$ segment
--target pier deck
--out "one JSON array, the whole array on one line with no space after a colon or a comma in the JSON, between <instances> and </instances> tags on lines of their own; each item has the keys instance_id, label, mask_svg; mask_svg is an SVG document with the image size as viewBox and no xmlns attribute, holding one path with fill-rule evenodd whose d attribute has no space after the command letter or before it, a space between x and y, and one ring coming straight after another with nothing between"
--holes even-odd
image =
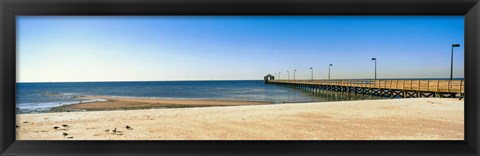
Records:
<instances>
[{"instance_id":1,"label":"pier deck","mask_svg":"<svg viewBox=\"0 0 480 156\"><path fill-rule=\"evenodd\" d=\"M308 90L313 92L328 91L342 92L365 95L385 97L402 97L406 98L411 97L464 97L464 80L267 80L266 83L288 86Z\"/></svg>"}]
</instances>

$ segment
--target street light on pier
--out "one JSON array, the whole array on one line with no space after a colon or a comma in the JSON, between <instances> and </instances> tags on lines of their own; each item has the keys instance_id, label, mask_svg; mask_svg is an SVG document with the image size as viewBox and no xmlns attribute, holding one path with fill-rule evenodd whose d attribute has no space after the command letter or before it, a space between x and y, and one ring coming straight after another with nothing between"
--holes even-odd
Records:
<instances>
[{"instance_id":1,"label":"street light on pier","mask_svg":"<svg viewBox=\"0 0 480 156\"><path fill-rule=\"evenodd\" d=\"M374 74L375 72L374 80L378 79L377 78L377 59L376 58L372 58L370 59L375 61L375 65Z\"/></svg>"},{"instance_id":2,"label":"street light on pier","mask_svg":"<svg viewBox=\"0 0 480 156\"><path fill-rule=\"evenodd\" d=\"M281 72L277 73L279 74L278 77L280 79Z\"/></svg>"},{"instance_id":3,"label":"street light on pier","mask_svg":"<svg viewBox=\"0 0 480 156\"><path fill-rule=\"evenodd\" d=\"M451 59L451 69L450 80L454 79L453 78L453 51L454 47L460 47L460 44L452 44Z\"/></svg>"},{"instance_id":4,"label":"street light on pier","mask_svg":"<svg viewBox=\"0 0 480 156\"><path fill-rule=\"evenodd\" d=\"M334 65L333 64L329 64L329 70L328 79L330 82L330 67Z\"/></svg>"},{"instance_id":5,"label":"street light on pier","mask_svg":"<svg viewBox=\"0 0 480 156\"><path fill-rule=\"evenodd\" d=\"M310 67L311 71L311 79L313 82L313 69L314 68Z\"/></svg>"},{"instance_id":6,"label":"street light on pier","mask_svg":"<svg viewBox=\"0 0 480 156\"><path fill-rule=\"evenodd\" d=\"M294 71L294 75L293 79L295 82L295 77L296 69Z\"/></svg>"},{"instance_id":7,"label":"street light on pier","mask_svg":"<svg viewBox=\"0 0 480 156\"><path fill-rule=\"evenodd\" d=\"M287 71L287 77L288 75L287 81L289 81L289 71Z\"/></svg>"}]
</instances>

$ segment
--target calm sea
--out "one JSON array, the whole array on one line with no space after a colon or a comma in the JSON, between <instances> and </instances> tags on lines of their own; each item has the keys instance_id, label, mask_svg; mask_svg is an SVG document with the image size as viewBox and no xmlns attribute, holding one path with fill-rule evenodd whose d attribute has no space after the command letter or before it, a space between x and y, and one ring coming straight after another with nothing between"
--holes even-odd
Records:
<instances>
[{"instance_id":1,"label":"calm sea","mask_svg":"<svg viewBox=\"0 0 480 156\"><path fill-rule=\"evenodd\" d=\"M47 112L49 108L56 107L63 105L79 103L80 100L85 103L89 100L76 98L76 96L84 96L95 95L125 97L138 98L158 98L181 99L215 99L234 100L257 101L265 101L274 103L309 102L352 100L362 98L360 97L328 93L315 94L297 89L273 85L265 85L262 80L250 80L246 81L168 81L146 82L79 82L57 83L16 83L16 93L17 113ZM102 101L102 99L93 99L92 101Z\"/></svg>"}]
</instances>

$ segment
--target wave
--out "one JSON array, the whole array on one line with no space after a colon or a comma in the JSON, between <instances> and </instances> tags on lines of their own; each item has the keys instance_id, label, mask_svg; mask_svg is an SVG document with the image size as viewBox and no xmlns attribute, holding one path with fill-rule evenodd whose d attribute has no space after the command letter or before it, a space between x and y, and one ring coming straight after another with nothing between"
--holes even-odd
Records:
<instances>
[{"instance_id":1,"label":"wave","mask_svg":"<svg viewBox=\"0 0 480 156\"><path fill-rule=\"evenodd\" d=\"M24 113L44 112L46 112L53 108L68 105L83 103L100 102L108 101L104 99L95 98L97 99L77 99L73 101L51 102L43 102L23 103L18 103L17 106L16 111L21 114Z\"/></svg>"}]
</instances>

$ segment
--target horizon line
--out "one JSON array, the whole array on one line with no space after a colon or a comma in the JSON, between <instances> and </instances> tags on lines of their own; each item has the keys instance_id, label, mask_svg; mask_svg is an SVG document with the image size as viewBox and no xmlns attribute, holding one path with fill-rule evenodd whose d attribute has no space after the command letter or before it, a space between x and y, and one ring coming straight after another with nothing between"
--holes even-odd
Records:
<instances>
[{"instance_id":1,"label":"horizon line","mask_svg":"<svg viewBox=\"0 0 480 156\"><path fill-rule=\"evenodd\" d=\"M247 81L264 80L262 79L241 79L243 80L237 79L233 80L225 79L219 79L217 80L211 79L209 80L119 80L101 81L63 81L31 81L15 82L18 83L66 83L85 82L164 82L168 81L172 82L179 81Z\"/></svg>"},{"instance_id":2,"label":"horizon line","mask_svg":"<svg viewBox=\"0 0 480 156\"><path fill-rule=\"evenodd\" d=\"M33 81L15 82L18 83L79 83L98 82L168 82L166 81L172 82L185 81L183 82L192 81L262 81L265 79L236 79L232 80L226 79L220 79L216 80L122 80L102 81L47 81L49 82L43 81ZM414 79L412 80L421 79L451 79L448 77L442 78L436 77L438 78L432 77L430 78L377 78L377 80L398 79L403 80ZM350 79L330 79L333 80L375 80L372 78L352 78ZM458 77L456 78L452 78L455 79L466 79L463 77ZM274 79L277 80L294 80L292 79L285 79L281 78L283 79ZM295 79L298 80L312 80L310 79ZM313 79L316 80L329 80L327 79Z\"/></svg>"}]
</instances>

